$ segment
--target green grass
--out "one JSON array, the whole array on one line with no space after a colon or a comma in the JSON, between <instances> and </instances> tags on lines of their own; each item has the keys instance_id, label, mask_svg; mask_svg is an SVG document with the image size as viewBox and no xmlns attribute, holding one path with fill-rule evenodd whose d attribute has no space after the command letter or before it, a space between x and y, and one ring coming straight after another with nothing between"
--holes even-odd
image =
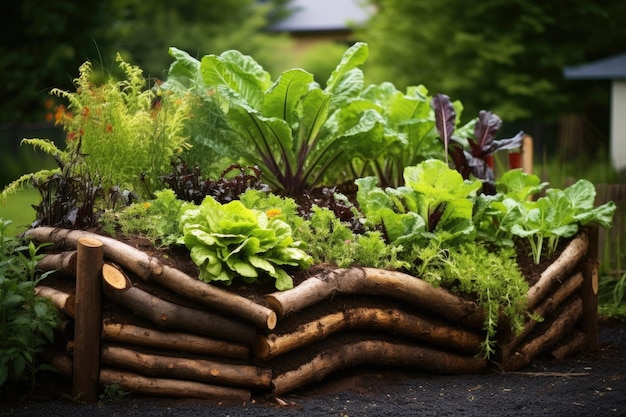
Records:
<instances>
[{"instance_id":1,"label":"green grass","mask_svg":"<svg viewBox=\"0 0 626 417\"><path fill-rule=\"evenodd\" d=\"M15 235L26 230L35 218L35 211L31 205L39 203L40 195L38 191L34 189L28 188L14 194L9 195L7 201L6 205L0 205L0 218L11 220L12 222L9 226L7 232L10 235Z\"/></svg>"},{"instance_id":2,"label":"green grass","mask_svg":"<svg viewBox=\"0 0 626 417\"><path fill-rule=\"evenodd\" d=\"M612 276L601 276L599 283L598 306L598 313L600 316L617 319L622 321L626 321L626 273L624 273L619 280Z\"/></svg>"}]
</instances>

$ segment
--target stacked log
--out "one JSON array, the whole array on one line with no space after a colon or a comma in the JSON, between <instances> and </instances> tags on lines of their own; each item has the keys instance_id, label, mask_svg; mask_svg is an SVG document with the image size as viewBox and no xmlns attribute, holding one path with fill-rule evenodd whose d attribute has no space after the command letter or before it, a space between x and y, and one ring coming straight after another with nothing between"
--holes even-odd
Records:
<instances>
[{"instance_id":1,"label":"stacked log","mask_svg":"<svg viewBox=\"0 0 626 417\"><path fill-rule=\"evenodd\" d=\"M69 277L64 285L38 286L37 295L50 299L70 324L75 317L76 246L81 238L97 239L103 244L104 262L99 271L102 281L104 314L101 328L100 385L117 383L125 390L142 394L175 397L193 397L246 402L256 393L280 395L310 386L343 369L362 365L401 367L441 374L477 373L492 369L506 372L523 368L539 355L548 354L559 359L593 345L593 324L595 317L594 272L597 280L597 266L586 232L575 237L528 291L528 312L532 314L519 333L498 330L497 357L486 360L479 355L486 334L483 328L484 312L475 302L406 274L370 268L349 268L323 271L306 279L290 290L249 297L204 282L118 240L84 231L38 227L25 234L36 241L54 243L54 250L39 262L39 269ZM71 378L73 364L73 333L68 330L65 351L58 352L49 360ZM505 318L498 329L506 329Z\"/></svg>"}]
</instances>

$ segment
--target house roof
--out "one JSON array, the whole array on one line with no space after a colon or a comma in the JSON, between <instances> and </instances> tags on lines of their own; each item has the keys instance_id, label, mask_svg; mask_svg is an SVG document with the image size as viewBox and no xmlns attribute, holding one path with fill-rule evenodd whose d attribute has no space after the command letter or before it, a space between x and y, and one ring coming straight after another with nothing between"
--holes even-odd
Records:
<instances>
[{"instance_id":1,"label":"house roof","mask_svg":"<svg viewBox=\"0 0 626 417\"><path fill-rule=\"evenodd\" d=\"M585 79L589 80L596 79L626 79L626 53L622 53L608 58L576 66L568 66L564 68L564 77L567 79Z\"/></svg>"},{"instance_id":2,"label":"house roof","mask_svg":"<svg viewBox=\"0 0 626 417\"><path fill-rule=\"evenodd\" d=\"M359 4L360 0L292 0L290 6L294 12L291 15L282 21L272 26L271 30L279 32L331 31L349 29L349 23L364 23L368 18L370 13L368 8Z\"/></svg>"}]
</instances>

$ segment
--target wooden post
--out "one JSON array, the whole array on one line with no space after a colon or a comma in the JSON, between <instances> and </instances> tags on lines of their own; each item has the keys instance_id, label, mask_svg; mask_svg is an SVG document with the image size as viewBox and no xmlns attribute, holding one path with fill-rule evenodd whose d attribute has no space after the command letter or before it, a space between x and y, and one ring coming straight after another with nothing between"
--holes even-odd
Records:
<instances>
[{"instance_id":1,"label":"wooden post","mask_svg":"<svg viewBox=\"0 0 626 417\"><path fill-rule=\"evenodd\" d=\"M77 249L75 327L73 378L73 394L75 398L88 403L95 403L98 399L100 360L101 318L101 273L103 262L103 243L95 238L80 238L78 242Z\"/></svg>"},{"instance_id":2,"label":"wooden post","mask_svg":"<svg viewBox=\"0 0 626 417\"><path fill-rule=\"evenodd\" d=\"M581 290L581 296L583 303L582 327L586 337L586 347L590 350L598 350L598 344L597 299L599 289L598 264L598 227L586 227L585 232L588 236L589 242L587 254L582 263L582 271L584 280Z\"/></svg>"},{"instance_id":3,"label":"wooden post","mask_svg":"<svg viewBox=\"0 0 626 417\"><path fill-rule=\"evenodd\" d=\"M522 142L522 156L521 167L523 172L528 174L532 174L533 170L533 141L532 137L528 135L524 135Z\"/></svg>"}]
</instances>

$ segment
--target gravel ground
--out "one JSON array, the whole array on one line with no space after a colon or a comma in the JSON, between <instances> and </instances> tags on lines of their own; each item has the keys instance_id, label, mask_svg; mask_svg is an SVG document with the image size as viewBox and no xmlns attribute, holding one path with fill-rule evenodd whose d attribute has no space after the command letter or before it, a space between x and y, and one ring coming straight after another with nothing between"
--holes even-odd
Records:
<instances>
[{"instance_id":1,"label":"gravel ground","mask_svg":"<svg viewBox=\"0 0 626 417\"><path fill-rule=\"evenodd\" d=\"M120 401L94 405L87 405L61 399L33 400L0 404L0 415L4 417L45 417L164 416L281 416L466 416L534 416L543 415L566 416L626 416L626 324L610 322L600 325L600 350L562 361L537 360L521 372L472 375L438 376L412 372L355 369L327 380L318 388L292 394L279 398L256 398L249 404L221 405L195 400L169 400L150 398L126 398Z\"/></svg>"}]
</instances>

